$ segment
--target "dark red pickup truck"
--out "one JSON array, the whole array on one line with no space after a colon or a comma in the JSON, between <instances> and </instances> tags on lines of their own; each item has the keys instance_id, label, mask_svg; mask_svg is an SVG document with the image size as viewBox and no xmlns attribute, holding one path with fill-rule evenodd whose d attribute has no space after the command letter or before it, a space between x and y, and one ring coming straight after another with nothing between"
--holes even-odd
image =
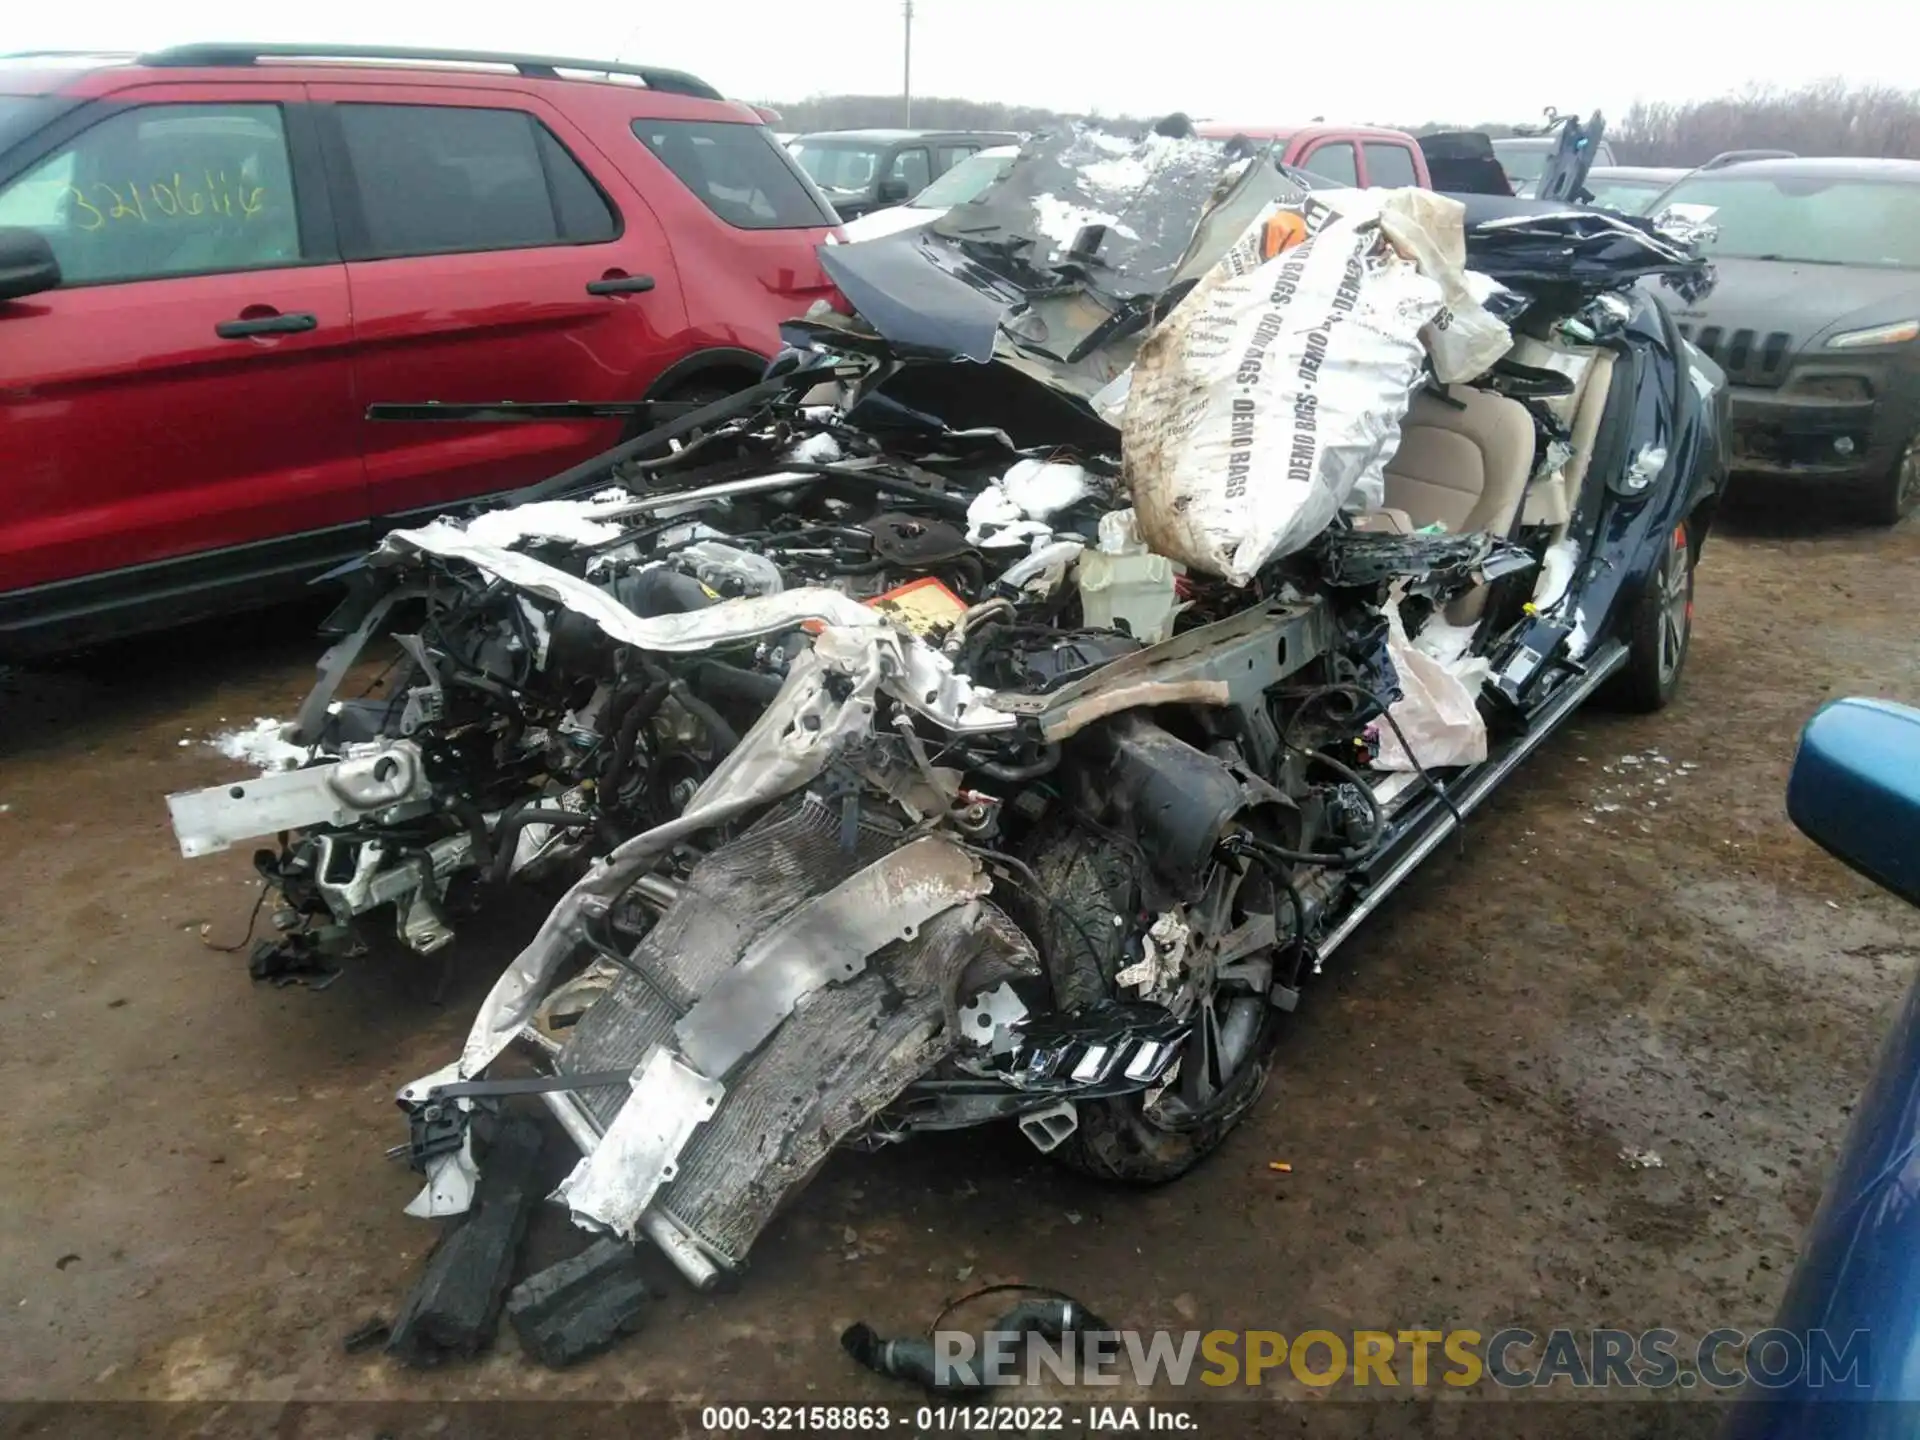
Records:
<instances>
[{"instance_id":1,"label":"dark red pickup truck","mask_svg":"<svg viewBox=\"0 0 1920 1440\"><path fill-rule=\"evenodd\" d=\"M1215 121L1196 123L1195 132L1204 138L1224 141L1239 137L1268 144L1276 160L1343 185L1362 187L1432 187L1427 165L1417 140L1406 132L1384 128L1319 125L1280 127L1268 125L1236 125Z\"/></svg>"}]
</instances>

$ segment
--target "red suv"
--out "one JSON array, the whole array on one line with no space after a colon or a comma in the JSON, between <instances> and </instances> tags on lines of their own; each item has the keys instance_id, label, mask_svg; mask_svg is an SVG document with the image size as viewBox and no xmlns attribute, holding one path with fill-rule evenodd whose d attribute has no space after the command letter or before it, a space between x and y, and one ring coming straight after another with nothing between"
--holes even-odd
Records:
<instances>
[{"instance_id":1,"label":"red suv","mask_svg":"<svg viewBox=\"0 0 1920 1440\"><path fill-rule=\"evenodd\" d=\"M366 549L384 530L554 473L621 439L622 419L484 424L367 421L369 402L617 401L705 399L756 380L784 321L834 293L814 253L838 223L822 197L753 111L686 73L589 61L464 52L202 45L128 59L0 58L0 657L13 658L263 601Z\"/></svg>"}]
</instances>

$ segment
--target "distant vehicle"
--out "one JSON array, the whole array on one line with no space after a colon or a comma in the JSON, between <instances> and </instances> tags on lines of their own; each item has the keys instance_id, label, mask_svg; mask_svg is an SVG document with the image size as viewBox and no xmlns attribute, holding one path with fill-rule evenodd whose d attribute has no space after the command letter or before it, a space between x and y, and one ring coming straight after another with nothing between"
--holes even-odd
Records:
<instances>
[{"instance_id":1,"label":"distant vehicle","mask_svg":"<svg viewBox=\"0 0 1920 1440\"><path fill-rule=\"evenodd\" d=\"M1873 1440L1888 1433L1887 1420L1920 1402L1920 1378L1910 1361L1920 1347L1920 1208L1913 1204L1913 1157L1920 1144L1920 982L1913 984L1897 1014L1867 1085L1853 1107L1851 1123L1769 1334L1786 1338L1774 1349L1806 1347L1771 1386L1750 1379L1723 1432L1723 1440ZM1831 702L1810 719L1803 732L1788 784L1787 813L1802 831L1858 873L1911 904L1920 905L1920 710L1881 700L1852 698Z\"/></svg>"},{"instance_id":2,"label":"distant vehicle","mask_svg":"<svg viewBox=\"0 0 1920 1440\"><path fill-rule=\"evenodd\" d=\"M871 212L843 225L846 240L854 242L875 238L929 223L957 206L971 202L1008 173L1019 153L1019 146L993 146L963 160L905 204Z\"/></svg>"},{"instance_id":3,"label":"distant vehicle","mask_svg":"<svg viewBox=\"0 0 1920 1440\"><path fill-rule=\"evenodd\" d=\"M1414 136L1402 131L1370 127L1315 125L1280 127L1269 125L1236 125L1216 120L1196 123L1195 132L1203 138L1227 143L1239 136L1265 146L1274 160L1349 187L1432 187L1426 161Z\"/></svg>"},{"instance_id":4,"label":"distant vehicle","mask_svg":"<svg viewBox=\"0 0 1920 1440\"><path fill-rule=\"evenodd\" d=\"M1596 165L1588 173L1585 184L1594 204L1626 214L1637 215L1648 213L1648 207L1676 182L1691 173L1683 168L1620 166L1609 167Z\"/></svg>"},{"instance_id":5,"label":"distant vehicle","mask_svg":"<svg viewBox=\"0 0 1920 1440\"><path fill-rule=\"evenodd\" d=\"M798 137L789 147L801 166L823 192L843 222L887 206L902 204L962 161L987 148L1019 143L1018 137L1008 132L970 132L890 129L825 131Z\"/></svg>"},{"instance_id":6,"label":"distant vehicle","mask_svg":"<svg viewBox=\"0 0 1920 1440\"><path fill-rule=\"evenodd\" d=\"M1509 178L1516 196L1533 196L1548 161L1558 147L1559 139L1556 134L1496 138L1492 140L1492 149ZM1611 147L1603 138L1595 148L1591 164L1597 167L1613 168L1617 164Z\"/></svg>"},{"instance_id":7,"label":"distant vehicle","mask_svg":"<svg viewBox=\"0 0 1920 1440\"><path fill-rule=\"evenodd\" d=\"M755 382L779 346L779 323L836 294L816 258L838 219L756 113L681 71L465 51L197 44L135 58L0 59L0 655L10 659L276 600L366 548L384 531L541 478L617 443L634 414L494 424L370 423L369 402L709 400Z\"/></svg>"},{"instance_id":8,"label":"distant vehicle","mask_svg":"<svg viewBox=\"0 0 1920 1440\"><path fill-rule=\"evenodd\" d=\"M1822 491L1857 500L1876 523L1895 524L1920 501L1920 160L1797 158L1745 162L1691 173L1658 198L1650 213L1696 205L1718 234L1703 244L1714 260L1718 283L1702 301L1673 310L1681 333L1724 368L1731 384L1734 472L1803 481Z\"/></svg>"}]
</instances>

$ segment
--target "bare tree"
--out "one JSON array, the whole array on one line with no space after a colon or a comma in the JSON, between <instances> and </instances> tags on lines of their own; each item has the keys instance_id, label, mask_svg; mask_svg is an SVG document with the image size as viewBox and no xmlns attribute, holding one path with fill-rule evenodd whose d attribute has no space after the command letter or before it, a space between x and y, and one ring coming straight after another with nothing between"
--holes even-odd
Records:
<instances>
[{"instance_id":1,"label":"bare tree","mask_svg":"<svg viewBox=\"0 0 1920 1440\"><path fill-rule=\"evenodd\" d=\"M1834 78L1789 91L1756 88L1721 99L1680 103L1646 102L1635 104L1607 134L1622 163L1683 166L1700 164L1725 150L1757 148L1786 149L1802 155L1920 157L1920 92L1873 86L1850 86Z\"/></svg>"},{"instance_id":2,"label":"bare tree","mask_svg":"<svg viewBox=\"0 0 1920 1440\"><path fill-rule=\"evenodd\" d=\"M1144 123L1125 117L1086 116L1059 112L1041 107L915 95L913 102L913 122L918 128L1028 132L1046 131L1071 120L1096 119L1104 126L1122 131L1144 129ZM822 95L789 102L773 101L762 102L779 112L782 130L803 133L838 129L894 127L900 123L900 95Z\"/></svg>"},{"instance_id":3,"label":"bare tree","mask_svg":"<svg viewBox=\"0 0 1920 1440\"><path fill-rule=\"evenodd\" d=\"M1920 158L1920 92L1881 86L1851 86L1838 78L1790 90L1754 88L1722 98L1682 102L1639 102L1609 124L1607 136L1620 162L1692 167L1730 149L1780 148L1800 154ZM1133 118L1074 115L1037 107L961 99L915 97L913 118L921 127L1040 132L1072 120L1093 118L1122 133L1143 131L1148 122ZM803 131L892 126L899 121L898 95L830 95L771 105L781 113L781 129ZM1497 137L1515 133L1513 123L1429 124L1404 127L1416 134L1472 128Z\"/></svg>"}]
</instances>

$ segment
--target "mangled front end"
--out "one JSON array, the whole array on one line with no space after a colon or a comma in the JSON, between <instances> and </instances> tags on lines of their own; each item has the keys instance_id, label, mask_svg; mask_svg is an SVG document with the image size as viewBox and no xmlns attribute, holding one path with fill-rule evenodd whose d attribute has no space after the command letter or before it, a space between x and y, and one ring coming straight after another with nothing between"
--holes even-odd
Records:
<instances>
[{"instance_id":1,"label":"mangled front end","mask_svg":"<svg viewBox=\"0 0 1920 1440\"><path fill-rule=\"evenodd\" d=\"M1621 593L1592 554L1661 514L1640 502L1701 438L1671 409L1604 406L1608 452L1581 426L1580 385L1619 366L1655 369L1656 312L1619 298L1638 273L1695 272L1657 236L1548 215L1503 228L1431 194L1311 193L1269 164L1225 161L1160 136L1130 151L1072 136L1033 148L997 190L925 233L831 249L824 258L861 313L800 322L768 382L692 430L641 437L597 474L535 488L524 505L393 535L372 558L296 734L315 749L308 767L172 799L183 849L296 831L262 859L292 936L337 934L384 902L415 949L432 950L490 883L548 872L573 882L482 1003L458 1060L401 1091L422 1216L484 1211L487 1133L516 1096L538 1097L580 1156L555 1196L581 1228L623 1246L645 1237L701 1288L740 1268L774 1212L836 1147L1004 1119L1091 1173L1164 1180L1207 1154L1258 1095L1274 1021L1354 925L1490 788L1489 749L1592 688L1574 637ZM1414 461L1497 434L1504 477L1461 500ZM401 658L381 695L341 699L365 646L391 631ZM1581 254L1552 284L1529 280L1543 237L1558 233Z\"/></svg>"}]
</instances>

